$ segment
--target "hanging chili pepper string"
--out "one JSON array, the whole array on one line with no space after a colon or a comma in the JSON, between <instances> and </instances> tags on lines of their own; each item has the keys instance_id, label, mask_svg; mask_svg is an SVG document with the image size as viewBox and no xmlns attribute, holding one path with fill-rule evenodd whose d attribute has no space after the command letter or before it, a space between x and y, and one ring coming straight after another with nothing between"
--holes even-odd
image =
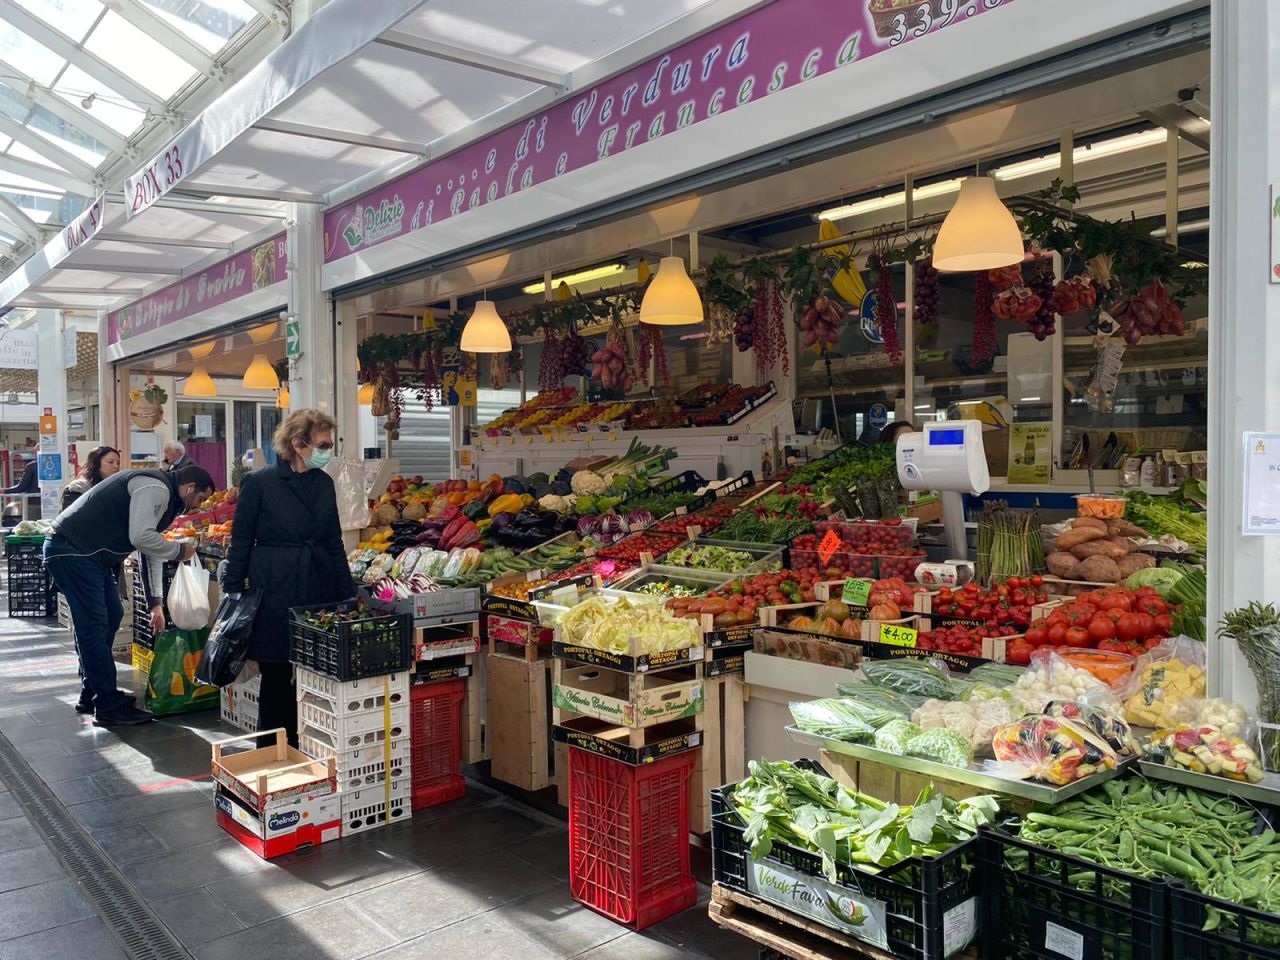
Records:
<instances>
[{"instance_id":1,"label":"hanging chili pepper string","mask_svg":"<svg viewBox=\"0 0 1280 960\"><path fill-rule=\"evenodd\" d=\"M997 349L997 343L992 306L992 290L987 271L979 271L975 274L974 287L974 324L972 336L971 353L975 363L983 363L993 358Z\"/></svg>"},{"instance_id":2,"label":"hanging chili pepper string","mask_svg":"<svg viewBox=\"0 0 1280 960\"><path fill-rule=\"evenodd\" d=\"M903 362L903 352L898 329L897 307L893 286L892 266L883 255L875 254L877 274L875 287L876 299L874 314L883 341L892 363L897 364Z\"/></svg>"}]
</instances>

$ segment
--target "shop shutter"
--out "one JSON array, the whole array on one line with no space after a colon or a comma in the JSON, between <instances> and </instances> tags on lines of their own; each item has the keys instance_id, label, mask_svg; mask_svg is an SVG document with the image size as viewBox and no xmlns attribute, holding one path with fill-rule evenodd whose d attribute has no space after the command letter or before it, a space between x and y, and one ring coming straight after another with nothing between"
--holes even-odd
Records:
<instances>
[{"instance_id":1,"label":"shop shutter","mask_svg":"<svg viewBox=\"0 0 1280 960\"><path fill-rule=\"evenodd\" d=\"M412 395L406 395L402 415L400 437L393 445L394 453L400 464L400 472L407 476L421 475L432 482L447 479L450 475L450 407L437 405L430 411ZM518 386L501 391L483 389L479 391L477 407L477 423L485 423L495 418L505 410L520 405L520 392ZM385 438L381 445L385 451Z\"/></svg>"}]
</instances>

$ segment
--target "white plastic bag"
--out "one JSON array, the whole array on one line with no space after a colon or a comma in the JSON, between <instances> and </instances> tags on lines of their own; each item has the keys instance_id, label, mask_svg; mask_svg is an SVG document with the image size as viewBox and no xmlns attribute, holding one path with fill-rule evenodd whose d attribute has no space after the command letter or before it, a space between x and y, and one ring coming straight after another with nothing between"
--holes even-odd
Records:
<instances>
[{"instance_id":1,"label":"white plastic bag","mask_svg":"<svg viewBox=\"0 0 1280 960\"><path fill-rule=\"evenodd\" d=\"M185 630L198 630L209 626L211 612L208 598L209 574L197 559L193 558L187 562L179 564L167 596L167 603L171 620L175 627Z\"/></svg>"}]
</instances>

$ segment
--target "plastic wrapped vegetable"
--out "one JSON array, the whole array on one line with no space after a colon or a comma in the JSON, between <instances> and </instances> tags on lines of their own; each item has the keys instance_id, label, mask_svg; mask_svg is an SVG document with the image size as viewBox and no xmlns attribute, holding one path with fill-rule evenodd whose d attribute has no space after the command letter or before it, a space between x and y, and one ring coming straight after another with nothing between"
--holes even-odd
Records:
<instances>
[{"instance_id":1,"label":"plastic wrapped vegetable","mask_svg":"<svg viewBox=\"0 0 1280 960\"><path fill-rule=\"evenodd\" d=\"M1246 710L1237 703L1223 698L1200 699L1188 698L1181 701L1172 711L1175 723L1167 725L1213 726L1217 728L1226 736L1249 737L1252 733L1250 718Z\"/></svg>"},{"instance_id":2,"label":"plastic wrapped vegetable","mask_svg":"<svg viewBox=\"0 0 1280 960\"><path fill-rule=\"evenodd\" d=\"M849 708L848 704L837 697L790 704L790 711L796 726L805 731L853 743L868 739L877 729L860 716L858 711Z\"/></svg>"},{"instance_id":3,"label":"plastic wrapped vegetable","mask_svg":"<svg viewBox=\"0 0 1280 960\"><path fill-rule=\"evenodd\" d=\"M963 702L949 702L931 699L913 712L911 720L923 731L942 729L954 731L964 737L972 753L989 749L993 733L997 727L1012 722L1021 712L1010 698Z\"/></svg>"},{"instance_id":4,"label":"plastic wrapped vegetable","mask_svg":"<svg viewBox=\"0 0 1280 960\"><path fill-rule=\"evenodd\" d=\"M1203 698L1206 688L1206 677L1204 667L1204 644L1179 637L1167 640L1140 658L1135 669L1136 686L1124 705L1126 717L1131 723L1153 727L1168 727L1178 724L1177 707L1185 700ZM1204 720L1206 724L1213 725L1212 720Z\"/></svg>"},{"instance_id":5,"label":"plastic wrapped vegetable","mask_svg":"<svg viewBox=\"0 0 1280 960\"><path fill-rule=\"evenodd\" d=\"M1087 728L1104 741L1120 756L1136 756L1140 751L1140 747L1128 724L1118 716L1106 710L1086 704L1067 701L1054 701L1049 703L1044 711L1046 715L1059 719L1064 719Z\"/></svg>"},{"instance_id":6,"label":"plastic wrapped vegetable","mask_svg":"<svg viewBox=\"0 0 1280 960\"><path fill-rule=\"evenodd\" d=\"M1043 711L1046 704L1053 700L1079 701L1085 697L1097 705L1110 706L1116 702L1110 688L1087 670L1072 665L1059 657L1051 655L1037 660L1009 690L1020 701L1028 712L1039 713Z\"/></svg>"},{"instance_id":7,"label":"plastic wrapped vegetable","mask_svg":"<svg viewBox=\"0 0 1280 960\"><path fill-rule=\"evenodd\" d=\"M946 667L936 661L919 659L898 659L900 660L868 661L862 663L862 670L870 682L897 692L938 699L952 699L954 692L949 672Z\"/></svg>"},{"instance_id":8,"label":"plastic wrapped vegetable","mask_svg":"<svg viewBox=\"0 0 1280 960\"><path fill-rule=\"evenodd\" d=\"M892 712L904 718L909 718L912 711L922 705L926 698L911 694L905 694L867 682L856 682L852 683L838 683L835 688L841 696L855 701L867 707L875 707Z\"/></svg>"},{"instance_id":9,"label":"plastic wrapped vegetable","mask_svg":"<svg viewBox=\"0 0 1280 960\"><path fill-rule=\"evenodd\" d=\"M973 754L968 739L957 731L945 729L933 729L921 733L905 743L903 751L905 755L928 760L960 768L967 767L972 762Z\"/></svg>"},{"instance_id":10,"label":"plastic wrapped vegetable","mask_svg":"<svg viewBox=\"0 0 1280 960\"><path fill-rule=\"evenodd\" d=\"M873 739L873 745L878 749L893 753L897 755L902 755L907 743L920 735L922 731L913 723L903 717L890 722L875 732Z\"/></svg>"},{"instance_id":11,"label":"plastic wrapped vegetable","mask_svg":"<svg viewBox=\"0 0 1280 960\"><path fill-rule=\"evenodd\" d=\"M1022 764L1026 769L1029 777L1058 785L1065 785L1104 770L1114 768L1118 760L1114 751L1090 732L1070 721L1042 715L1032 715L997 729L993 739L993 749L997 759Z\"/></svg>"},{"instance_id":12,"label":"plastic wrapped vegetable","mask_svg":"<svg viewBox=\"0 0 1280 960\"><path fill-rule=\"evenodd\" d=\"M1179 767L1195 772L1218 776L1242 782L1257 783L1263 779L1263 773L1257 752L1238 736L1228 736L1217 727L1184 725L1153 732L1143 745L1143 751L1147 758L1171 767Z\"/></svg>"}]
</instances>

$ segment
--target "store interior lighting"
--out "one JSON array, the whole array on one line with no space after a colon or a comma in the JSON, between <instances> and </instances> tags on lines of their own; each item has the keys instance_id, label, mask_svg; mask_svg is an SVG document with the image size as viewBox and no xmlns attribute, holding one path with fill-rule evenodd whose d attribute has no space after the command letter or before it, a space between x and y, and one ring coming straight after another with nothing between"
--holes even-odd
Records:
<instances>
[{"instance_id":1,"label":"store interior lighting","mask_svg":"<svg viewBox=\"0 0 1280 960\"><path fill-rule=\"evenodd\" d=\"M1023 262L1024 245L1020 229L1012 214L997 195L995 181L988 177L972 177L965 180L954 205L942 224L935 240L932 257L933 266L940 272L963 272L994 269Z\"/></svg>"},{"instance_id":2,"label":"store interior lighting","mask_svg":"<svg viewBox=\"0 0 1280 960\"><path fill-rule=\"evenodd\" d=\"M261 345L271 340L275 335L278 326L278 322L273 322L260 326L252 328L247 332L251 340L256 345Z\"/></svg>"},{"instance_id":3,"label":"store interior lighting","mask_svg":"<svg viewBox=\"0 0 1280 960\"><path fill-rule=\"evenodd\" d=\"M614 263L592 268L557 278L553 277L552 284L553 289L558 288L559 284L565 283L572 287L582 283L614 277L626 271L626 265L621 263ZM546 289L545 282L539 281L522 287L522 293L531 295L544 293Z\"/></svg>"},{"instance_id":4,"label":"store interior lighting","mask_svg":"<svg viewBox=\"0 0 1280 960\"><path fill-rule=\"evenodd\" d=\"M702 323L704 319L703 305L696 287L686 271L684 258L673 256L661 258L658 270L646 291L640 307L639 318L641 323L663 326L689 325Z\"/></svg>"},{"instance_id":5,"label":"store interior lighting","mask_svg":"<svg viewBox=\"0 0 1280 960\"><path fill-rule=\"evenodd\" d=\"M255 354L253 359L245 373L241 385L246 389L269 390L278 390L280 386L280 380L268 358L263 354Z\"/></svg>"},{"instance_id":6,"label":"store interior lighting","mask_svg":"<svg viewBox=\"0 0 1280 960\"><path fill-rule=\"evenodd\" d=\"M188 352L193 359L197 361L207 359L214 351L216 347L216 341L211 341L207 343L195 345L188 348Z\"/></svg>"},{"instance_id":7,"label":"store interior lighting","mask_svg":"<svg viewBox=\"0 0 1280 960\"><path fill-rule=\"evenodd\" d=\"M464 352L475 353L505 353L512 349L511 336L492 301L485 299L478 302L462 333L460 347Z\"/></svg>"},{"instance_id":8,"label":"store interior lighting","mask_svg":"<svg viewBox=\"0 0 1280 960\"><path fill-rule=\"evenodd\" d=\"M288 385L282 385L277 395L276 406L280 409L288 409L291 404L291 398Z\"/></svg>"},{"instance_id":9,"label":"store interior lighting","mask_svg":"<svg viewBox=\"0 0 1280 960\"><path fill-rule=\"evenodd\" d=\"M357 395L357 402L359 406L372 406L375 389L372 383L367 383L360 386Z\"/></svg>"},{"instance_id":10,"label":"store interior lighting","mask_svg":"<svg viewBox=\"0 0 1280 960\"><path fill-rule=\"evenodd\" d=\"M182 393L186 397L212 398L217 396L216 388L212 379L202 365L197 364L185 382Z\"/></svg>"}]
</instances>

